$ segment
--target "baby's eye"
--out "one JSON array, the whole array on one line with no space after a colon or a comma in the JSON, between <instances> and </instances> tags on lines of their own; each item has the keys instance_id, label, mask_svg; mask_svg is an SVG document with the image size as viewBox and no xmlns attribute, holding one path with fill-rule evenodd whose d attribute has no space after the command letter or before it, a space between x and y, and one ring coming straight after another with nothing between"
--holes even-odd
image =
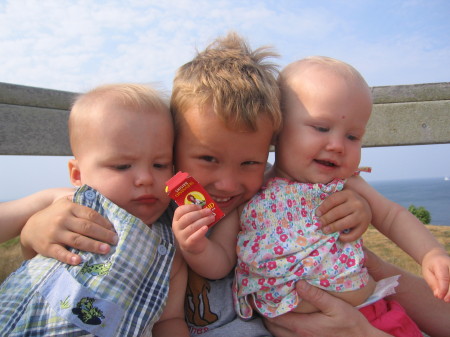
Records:
<instances>
[{"instance_id":1,"label":"baby's eye","mask_svg":"<svg viewBox=\"0 0 450 337\"><path fill-rule=\"evenodd\" d=\"M352 135L348 135L347 138L351 141L356 141L360 139L359 137Z\"/></svg>"},{"instance_id":2,"label":"baby's eye","mask_svg":"<svg viewBox=\"0 0 450 337\"><path fill-rule=\"evenodd\" d=\"M320 132L328 132L329 130L329 128L320 126L314 126L315 129Z\"/></svg>"},{"instance_id":3,"label":"baby's eye","mask_svg":"<svg viewBox=\"0 0 450 337\"><path fill-rule=\"evenodd\" d=\"M201 156L200 159L208 162L217 162L217 159L215 157L211 156Z\"/></svg>"},{"instance_id":4,"label":"baby's eye","mask_svg":"<svg viewBox=\"0 0 450 337\"><path fill-rule=\"evenodd\" d=\"M165 169L169 167L169 165L168 164L160 163L156 163L152 165L154 166L152 167L159 169Z\"/></svg>"},{"instance_id":5,"label":"baby's eye","mask_svg":"<svg viewBox=\"0 0 450 337\"><path fill-rule=\"evenodd\" d=\"M121 165L118 165L114 166L115 169L121 171L127 170L127 169L131 168L131 165L129 164L125 164Z\"/></svg>"}]
</instances>

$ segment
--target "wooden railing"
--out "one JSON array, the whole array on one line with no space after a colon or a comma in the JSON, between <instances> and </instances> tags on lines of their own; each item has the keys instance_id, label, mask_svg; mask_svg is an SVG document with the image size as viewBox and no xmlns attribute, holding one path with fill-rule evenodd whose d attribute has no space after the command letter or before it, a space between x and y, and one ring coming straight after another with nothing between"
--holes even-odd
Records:
<instances>
[{"instance_id":1,"label":"wooden railing","mask_svg":"<svg viewBox=\"0 0 450 337\"><path fill-rule=\"evenodd\" d=\"M423 84L373 87L374 106L373 111L363 143L365 147L450 143L450 82ZM71 155L67 132L67 123L68 111L76 93L0 83L0 155Z\"/></svg>"}]
</instances>

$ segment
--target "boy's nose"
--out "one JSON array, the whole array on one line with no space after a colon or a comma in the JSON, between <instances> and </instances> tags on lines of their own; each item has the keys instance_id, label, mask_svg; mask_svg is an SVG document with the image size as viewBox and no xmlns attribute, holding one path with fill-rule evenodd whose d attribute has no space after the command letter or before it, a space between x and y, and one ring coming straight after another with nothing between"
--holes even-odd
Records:
<instances>
[{"instance_id":1,"label":"boy's nose","mask_svg":"<svg viewBox=\"0 0 450 337\"><path fill-rule=\"evenodd\" d=\"M239 188L239 182L237 178L237 174L233 173L232 170L223 170L217 175L216 179L215 188L219 191L221 191L231 193L235 193Z\"/></svg>"}]
</instances>

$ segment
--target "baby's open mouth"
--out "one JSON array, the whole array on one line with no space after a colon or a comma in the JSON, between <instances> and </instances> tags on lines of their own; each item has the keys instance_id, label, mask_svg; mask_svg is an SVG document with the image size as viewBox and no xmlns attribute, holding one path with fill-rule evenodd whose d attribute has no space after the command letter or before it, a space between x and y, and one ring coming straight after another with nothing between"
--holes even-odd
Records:
<instances>
[{"instance_id":1,"label":"baby's open mouth","mask_svg":"<svg viewBox=\"0 0 450 337\"><path fill-rule=\"evenodd\" d=\"M334 163L329 161L321 160L315 160L317 163L322 165L331 167L335 167L338 166Z\"/></svg>"}]
</instances>

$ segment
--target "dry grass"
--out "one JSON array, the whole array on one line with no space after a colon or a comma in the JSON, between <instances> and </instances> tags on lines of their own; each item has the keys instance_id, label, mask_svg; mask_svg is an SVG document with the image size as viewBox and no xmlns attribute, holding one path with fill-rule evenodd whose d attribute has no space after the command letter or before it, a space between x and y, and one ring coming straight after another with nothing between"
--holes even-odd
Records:
<instances>
[{"instance_id":1,"label":"dry grass","mask_svg":"<svg viewBox=\"0 0 450 337\"><path fill-rule=\"evenodd\" d=\"M372 227L370 227L364 235L364 244L382 258L402 268L419 275L421 274L420 267L417 263L393 243ZM19 240L16 238L0 245L0 256L2 257L0 260L0 283L13 271L18 268L23 260L22 258ZM427 226L427 227L431 232L446 248L450 254L450 226Z\"/></svg>"},{"instance_id":2,"label":"dry grass","mask_svg":"<svg viewBox=\"0 0 450 337\"><path fill-rule=\"evenodd\" d=\"M366 233L363 235L364 245L370 249L383 259L402 268L418 275L421 275L421 268L410 256L405 253L397 246L374 228L370 226ZM450 254L450 226L437 226L427 225L427 227L430 231L446 249Z\"/></svg>"},{"instance_id":3,"label":"dry grass","mask_svg":"<svg viewBox=\"0 0 450 337\"><path fill-rule=\"evenodd\" d=\"M21 264L23 260L20 245L19 238L17 237L6 242L0 245L0 257L1 255L0 264L0 282L2 282L10 273L18 268Z\"/></svg>"}]
</instances>

